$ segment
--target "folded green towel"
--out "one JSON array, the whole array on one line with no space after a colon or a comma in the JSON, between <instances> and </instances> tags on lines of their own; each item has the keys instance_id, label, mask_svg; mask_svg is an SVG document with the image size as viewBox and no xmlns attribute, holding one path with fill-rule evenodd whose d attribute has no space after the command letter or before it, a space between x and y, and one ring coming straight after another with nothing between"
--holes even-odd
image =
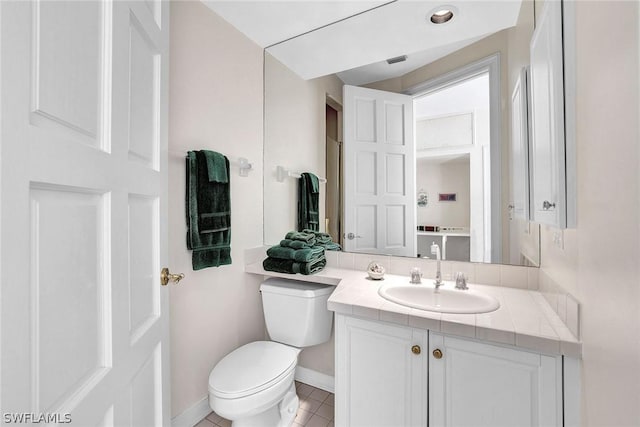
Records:
<instances>
[{"instance_id":1,"label":"folded green towel","mask_svg":"<svg viewBox=\"0 0 640 427\"><path fill-rule=\"evenodd\" d=\"M303 241L299 240L297 240L285 239L280 241L280 246L285 247L289 247L295 249L302 249L314 247L311 245Z\"/></svg>"},{"instance_id":2,"label":"folded green towel","mask_svg":"<svg viewBox=\"0 0 640 427\"><path fill-rule=\"evenodd\" d=\"M208 179L210 182L229 183L228 162L225 156L219 153L213 151L205 150L201 150L201 153L203 153L206 159Z\"/></svg>"},{"instance_id":3,"label":"folded green towel","mask_svg":"<svg viewBox=\"0 0 640 427\"><path fill-rule=\"evenodd\" d=\"M326 260L324 257L314 262L302 263L291 260L278 259L269 257L263 261L263 266L264 270L269 271L291 274L299 273L305 275L313 274L323 269L326 264Z\"/></svg>"},{"instance_id":4,"label":"folded green towel","mask_svg":"<svg viewBox=\"0 0 640 427\"><path fill-rule=\"evenodd\" d=\"M295 240L302 241L312 246L315 244L316 240L315 235L311 233L307 233L294 231L291 231L286 234L285 239Z\"/></svg>"},{"instance_id":5,"label":"folded green towel","mask_svg":"<svg viewBox=\"0 0 640 427\"><path fill-rule=\"evenodd\" d=\"M230 242L231 236L229 174L228 161L225 157L226 182L210 181L206 155L201 151L197 152L189 151L186 158L186 195L187 247L192 250L192 264L194 271L209 267L231 264L231 255Z\"/></svg>"},{"instance_id":6,"label":"folded green towel","mask_svg":"<svg viewBox=\"0 0 640 427\"><path fill-rule=\"evenodd\" d=\"M301 174L298 187L298 230L309 229L319 231L319 181L316 175L306 172Z\"/></svg>"},{"instance_id":7,"label":"folded green towel","mask_svg":"<svg viewBox=\"0 0 640 427\"><path fill-rule=\"evenodd\" d=\"M289 247L273 246L267 250L267 254L269 257L281 259L288 259L300 262L313 262L324 257L324 247L317 247L301 249L294 249Z\"/></svg>"},{"instance_id":8,"label":"folded green towel","mask_svg":"<svg viewBox=\"0 0 640 427\"><path fill-rule=\"evenodd\" d=\"M307 229L304 229L303 232L306 233L310 234L314 234L316 238L316 243L321 243L325 244L328 243L332 243L332 239L330 235L329 234Z\"/></svg>"},{"instance_id":9,"label":"folded green towel","mask_svg":"<svg viewBox=\"0 0 640 427\"><path fill-rule=\"evenodd\" d=\"M336 243L330 242L332 243L315 243L317 244L313 247L321 247L325 249L327 251L340 251L342 250L340 245Z\"/></svg>"}]
</instances>

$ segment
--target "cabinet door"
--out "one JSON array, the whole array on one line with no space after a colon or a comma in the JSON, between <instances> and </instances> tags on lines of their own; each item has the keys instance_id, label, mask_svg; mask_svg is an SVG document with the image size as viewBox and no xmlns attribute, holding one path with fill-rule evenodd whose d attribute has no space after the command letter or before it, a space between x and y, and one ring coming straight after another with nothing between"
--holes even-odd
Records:
<instances>
[{"instance_id":1,"label":"cabinet door","mask_svg":"<svg viewBox=\"0 0 640 427\"><path fill-rule=\"evenodd\" d=\"M429 426L460 426L489 427L562 426L562 407L561 358L553 357L431 333L429 339ZM434 350L440 350L442 357L436 358Z\"/></svg>"},{"instance_id":2,"label":"cabinet door","mask_svg":"<svg viewBox=\"0 0 640 427\"><path fill-rule=\"evenodd\" d=\"M545 1L542 14L532 38L530 48L530 57L532 125L531 158L532 192L532 205L531 209L534 221L562 228L566 227L566 178L565 153L564 108L563 56L562 19L562 1Z\"/></svg>"},{"instance_id":3,"label":"cabinet door","mask_svg":"<svg viewBox=\"0 0 640 427\"><path fill-rule=\"evenodd\" d=\"M336 425L357 427L396 426L427 426L427 369L428 359L426 351L428 345L427 332L349 317L336 315ZM411 350L414 345L420 346L420 354L416 354Z\"/></svg>"}]
</instances>

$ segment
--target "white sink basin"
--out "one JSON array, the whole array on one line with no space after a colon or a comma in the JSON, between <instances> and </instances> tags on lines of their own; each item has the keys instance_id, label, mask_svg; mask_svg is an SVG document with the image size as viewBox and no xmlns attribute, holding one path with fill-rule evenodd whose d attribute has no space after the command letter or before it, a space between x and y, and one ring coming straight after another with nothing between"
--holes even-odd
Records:
<instances>
[{"instance_id":1,"label":"white sink basin","mask_svg":"<svg viewBox=\"0 0 640 427\"><path fill-rule=\"evenodd\" d=\"M386 284L381 286L378 291L380 296L395 303L409 307L424 310L445 313L464 313L468 314L481 313L485 313L497 310L500 306L499 300L489 295L471 289L467 290L461 290L453 289L453 283L444 282L452 288L441 287L438 291L432 284L421 284L417 285L411 284Z\"/></svg>"}]
</instances>

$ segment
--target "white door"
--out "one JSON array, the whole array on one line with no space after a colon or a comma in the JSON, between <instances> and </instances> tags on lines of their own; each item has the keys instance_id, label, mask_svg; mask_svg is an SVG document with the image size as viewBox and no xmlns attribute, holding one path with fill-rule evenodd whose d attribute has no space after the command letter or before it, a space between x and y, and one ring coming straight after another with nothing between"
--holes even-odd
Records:
<instances>
[{"instance_id":1,"label":"white door","mask_svg":"<svg viewBox=\"0 0 640 427\"><path fill-rule=\"evenodd\" d=\"M542 13L531 40L530 51L530 75L532 119L531 136L532 217L534 221L562 228L566 227L565 141L564 126L563 42L562 33L562 1L548 1L543 4Z\"/></svg>"},{"instance_id":2,"label":"white door","mask_svg":"<svg viewBox=\"0 0 640 427\"><path fill-rule=\"evenodd\" d=\"M344 200L345 206L344 247L347 252L375 253L415 257L416 251L415 148L413 114L413 98L406 95L344 85L344 104Z\"/></svg>"},{"instance_id":3,"label":"white door","mask_svg":"<svg viewBox=\"0 0 640 427\"><path fill-rule=\"evenodd\" d=\"M336 426L366 427L427 426L427 384L428 356L426 352L428 344L426 331L339 315L336 315Z\"/></svg>"},{"instance_id":4,"label":"white door","mask_svg":"<svg viewBox=\"0 0 640 427\"><path fill-rule=\"evenodd\" d=\"M517 80L512 94L511 111L510 165L510 177L509 228L510 263L517 265L521 264L521 245L520 241L523 233L528 233L529 225L529 200L528 123L527 69L523 67Z\"/></svg>"},{"instance_id":5,"label":"white door","mask_svg":"<svg viewBox=\"0 0 640 427\"><path fill-rule=\"evenodd\" d=\"M1 70L0 198L1 354L1 407L5 419L32 412L31 419L69 421L78 426L128 426L169 425L168 290L159 285L160 270L167 258L166 244L168 4L163 2L88 1L78 2L25 1L0 3Z\"/></svg>"},{"instance_id":6,"label":"white door","mask_svg":"<svg viewBox=\"0 0 640 427\"><path fill-rule=\"evenodd\" d=\"M430 332L429 337L429 425L442 427L447 426L505 427L522 426L562 426L562 367L561 358L456 338Z\"/></svg>"}]
</instances>

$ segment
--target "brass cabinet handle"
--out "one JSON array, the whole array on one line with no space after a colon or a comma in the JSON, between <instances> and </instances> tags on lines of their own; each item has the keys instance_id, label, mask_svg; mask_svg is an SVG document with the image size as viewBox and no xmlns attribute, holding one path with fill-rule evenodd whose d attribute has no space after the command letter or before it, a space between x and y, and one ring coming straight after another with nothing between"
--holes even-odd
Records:
<instances>
[{"instance_id":1,"label":"brass cabinet handle","mask_svg":"<svg viewBox=\"0 0 640 427\"><path fill-rule=\"evenodd\" d=\"M413 345L411 348L412 353L417 355L421 353L421 349L419 345Z\"/></svg>"},{"instance_id":2,"label":"brass cabinet handle","mask_svg":"<svg viewBox=\"0 0 640 427\"><path fill-rule=\"evenodd\" d=\"M441 359L443 355L442 351L439 349L434 349L432 353L435 359Z\"/></svg>"},{"instance_id":3,"label":"brass cabinet handle","mask_svg":"<svg viewBox=\"0 0 640 427\"><path fill-rule=\"evenodd\" d=\"M170 273L169 269L165 267L161 270L161 274L160 279L161 285L166 286L169 282L173 282L176 284L185 277L184 273L174 274Z\"/></svg>"}]
</instances>

